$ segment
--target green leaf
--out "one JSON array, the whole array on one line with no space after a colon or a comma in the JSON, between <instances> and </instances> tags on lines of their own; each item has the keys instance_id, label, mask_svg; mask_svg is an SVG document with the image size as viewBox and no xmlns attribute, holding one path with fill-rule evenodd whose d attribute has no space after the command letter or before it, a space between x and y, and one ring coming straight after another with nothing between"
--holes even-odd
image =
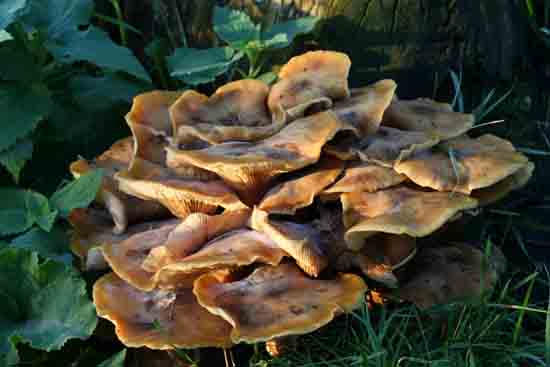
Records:
<instances>
[{"instance_id":1,"label":"green leaf","mask_svg":"<svg viewBox=\"0 0 550 367\"><path fill-rule=\"evenodd\" d=\"M0 60L4 61L0 66L0 79L10 81L21 81L31 83L36 80L40 80L41 76L41 71L34 58L20 42L12 41L6 41L0 48Z\"/></svg>"},{"instance_id":2,"label":"green leaf","mask_svg":"<svg viewBox=\"0 0 550 367\"><path fill-rule=\"evenodd\" d=\"M11 83L3 83L0 89L0 115L2 130L0 137L0 152L5 150L16 143L16 141L28 135L37 125L39 121L46 117L51 107L51 100L49 92L45 85L41 84L22 85Z\"/></svg>"},{"instance_id":3,"label":"green leaf","mask_svg":"<svg viewBox=\"0 0 550 367\"><path fill-rule=\"evenodd\" d=\"M61 262L67 265L71 265L73 257L69 249L69 240L65 232L58 227L54 227L49 233L39 228L34 228L24 234L17 237L9 244L12 247L33 251L45 258Z\"/></svg>"},{"instance_id":4,"label":"green leaf","mask_svg":"<svg viewBox=\"0 0 550 367\"><path fill-rule=\"evenodd\" d=\"M129 49L118 45L112 41L104 31L94 26L89 26L85 31L74 31L66 34L61 38L48 40L45 46L59 62L67 63L71 63L79 61L85 61L113 71L119 71L127 73L147 82L151 82L150 76Z\"/></svg>"},{"instance_id":5,"label":"green leaf","mask_svg":"<svg viewBox=\"0 0 550 367\"><path fill-rule=\"evenodd\" d=\"M269 85L273 84L276 80L277 80L278 76L276 73L272 72L267 72L263 74L262 74L255 79L257 79L262 81Z\"/></svg>"},{"instance_id":6,"label":"green leaf","mask_svg":"<svg viewBox=\"0 0 550 367\"><path fill-rule=\"evenodd\" d=\"M134 96L150 89L150 85L146 83L127 80L120 77L115 74L110 74L100 77L94 77L86 75L80 75L73 78L69 81L69 92L80 107L87 111L94 111L107 110L120 103L131 103Z\"/></svg>"},{"instance_id":7,"label":"green leaf","mask_svg":"<svg viewBox=\"0 0 550 367\"><path fill-rule=\"evenodd\" d=\"M27 10L27 0L0 0L0 30L4 29L8 26L20 16Z\"/></svg>"},{"instance_id":8,"label":"green leaf","mask_svg":"<svg viewBox=\"0 0 550 367\"><path fill-rule=\"evenodd\" d=\"M214 81L217 76L226 72L231 64L243 56L240 52L236 53L233 49L227 47L221 48L198 49L188 48L180 48L176 49L174 55L168 57L167 60L170 71L170 75L179 79L190 85L197 85Z\"/></svg>"},{"instance_id":9,"label":"green leaf","mask_svg":"<svg viewBox=\"0 0 550 367\"><path fill-rule=\"evenodd\" d=\"M36 224L46 231L50 230L57 214L55 210L51 211L48 201L43 195L29 190L25 190L6 188L0 188L0 235L11 235L23 232L27 230Z\"/></svg>"},{"instance_id":10,"label":"green leaf","mask_svg":"<svg viewBox=\"0 0 550 367\"><path fill-rule=\"evenodd\" d=\"M7 248L0 251L0 294L2 298L0 305L0 365L7 366L15 364L19 360L16 345L21 342L28 343L32 348L49 351L60 349L68 339L86 339L91 335L97 323L97 319L93 303L88 299L85 283L74 270L54 261L39 262L37 254L22 249Z\"/></svg>"},{"instance_id":11,"label":"green leaf","mask_svg":"<svg viewBox=\"0 0 550 367\"><path fill-rule=\"evenodd\" d=\"M59 211L60 215L66 218L74 208L83 208L88 206L94 199L102 183L103 171L100 169L96 169L82 176L55 192L50 199L50 204Z\"/></svg>"},{"instance_id":12,"label":"green leaf","mask_svg":"<svg viewBox=\"0 0 550 367\"><path fill-rule=\"evenodd\" d=\"M126 349L123 349L122 351L116 354L110 358L99 364L97 367L124 367L124 362L126 355Z\"/></svg>"},{"instance_id":13,"label":"green leaf","mask_svg":"<svg viewBox=\"0 0 550 367\"><path fill-rule=\"evenodd\" d=\"M276 24L275 24L262 35L262 41L265 47L272 48L283 48L289 46L297 35L311 32L320 18L316 17L304 17Z\"/></svg>"},{"instance_id":14,"label":"green leaf","mask_svg":"<svg viewBox=\"0 0 550 367\"><path fill-rule=\"evenodd\" d=\"M260 39L260 25L254 23L246 13L231 9L228 7L215 7L213 20L215 32L219 35L219 37L233 47L240 49L244 47L248 42Z\"/></svg>"},{"instance_id":15,"label":"green leaf","mask_svg":"<svg viewBox=\"0 0 550 367\"><path fill-rule=\"evenodd\" d=\"M24 166L27 160L29 160L32 156L33 150L33 146L32 141L28 139L23 140L18 142L6 150L0 153L0 162L12 176L15 182L18 183L20 175L20 173Z\"/></svg>"},{"instance_id":16,"label":"green leaf","mask_svg":"<svg viewBox=\"0 0 550 367\"><path fill-rule=\"evenodd\" d=\"M4 30L0 30L0 43L2 43L8 41L13 40L13 38L10 33Z\"/></svg>"}]
</instances>

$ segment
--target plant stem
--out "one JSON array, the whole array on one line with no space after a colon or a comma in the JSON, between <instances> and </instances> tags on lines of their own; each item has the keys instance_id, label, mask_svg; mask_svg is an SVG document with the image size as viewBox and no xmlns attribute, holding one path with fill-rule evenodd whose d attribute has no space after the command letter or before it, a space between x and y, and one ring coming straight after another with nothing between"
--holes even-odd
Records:
<instances>
[{"instance_id":1,"label":"plant stem","mask_svg":"<svg viewBox=\"0 0 550 367\"><path fill-rule=\"evenodd\" d=\"M121 40L122 45L125 47L128 45L126 31L123 25L124 21L124 17L119 3L118 0L111 0L111 3L115 10L117 18L120 23L119 25L119 29Z\"/></svg>"}]
</instances>

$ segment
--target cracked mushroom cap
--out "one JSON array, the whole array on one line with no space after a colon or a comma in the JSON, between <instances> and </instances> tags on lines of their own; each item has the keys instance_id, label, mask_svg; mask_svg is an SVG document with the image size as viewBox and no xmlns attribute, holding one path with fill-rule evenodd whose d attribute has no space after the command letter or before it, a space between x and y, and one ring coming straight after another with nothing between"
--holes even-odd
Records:
<instances>
[{"instance_id":1,"label":"cracked mushroom cap","mask_svg":"<svg viewBox=\"0 0 550 367\"><path fill-rule=\"evenodd\" d=\"M321 239L320 232L315 228L306 224L301 224L284 221L270 220L267 212L254 208L250 222L250 227L269 236L282 249L292 257L300 268L310 276L317 277L322 270L328 265L328 258Z\"/></svg>"},{"instance_id":2,"label":"cracked mushroom cap","mask_svg":"<svg viewBox=\"0 0 550 367\"><path fill-rule=\"evenodd\" d=\"M204 181L194 178L185 178L175 175L166 168L136 158L132 170L120 172L114 176L121 191L144 200L152 200L162 204L177 217L184 218L194 212L213 213L220 207L230 210L246 209L246 205L241 202L235 193L220 180Z\"/></svg>"},{"instance_id":3,"label":"cracked mushroom cap","mask_svg":"<svg viewBox=\"0 0 550 367\"><path fill-rule=\"evenodd\" d=\"M161 205L154 202L147 202L128 195L122 192L118 189L118 184L114 178L116 173L127 168L132 158L133 150L133 141L131 137L127 137L116 142L107 150L91 162L81 159L70 164L70 170L73 176L77 178L95 169L102 168L104 173L101 187L96 196L95 201L106 209L111 215L114 225L113 231L118 234L123 233L130 224L145 220L149 220L161 217L167 217L168 211Z\"/></svg>"},{"instance_id":4,"label":"cracked mushroom cap","mask_svg":"<svg viewBox=\"0 0 550 367\"><path fill-rule=\"evenodd\" d=\"M169 113L169 108L178 98L182 92L156 91L151 91L134 97L132 107L125 117L127 123L131 129L134 141L134 148L133 157L138 157L156 163L162 164L165 160L165 155L164 148L166 145L166 137L172 133L172 125Z\"/></svg>"},{"instance_id":5,"label":"cracked mushroom cap","mask_svg":"<svg viewBox=\"0 0 550 367\"><path fill-rule=\"evenodd\" d=\"M466 135L443 142L432 150L422 152L396 164L394 168L397 172L405 175L419 186L429 187L439 191L455 191L468 194L473 190L490 186L511 175L526 165L528 161L524 155L516 151L510 142L490 134L486 134L474 139Z\"/></svg>"},{"instance_id":6,"label":"cracked mushroom cap","mask_svg":"<svg viewBox=\"0 0 550 367\"><path fill-rule=\"evenodd\" d=\"M199 303L213 314L221 316L233 326L231 337L234 343L242 342L253 343L283 336L305 334L313 331L328 323L337 315L352 311L361 305L367 287L360 277L350 274L341 274L334 280L313 280L304 275L294 264L285 263L277 266L261 266L246 278L239 281L227 283L221 280L212 273L201 276L195 283L193 290Z\"/></svg>"},{"instance_id":7,"label":"cracked mushroom cap","mask_svg":"<svg viewBox=\"0 0 550 367\"><path fill-rule=\"evenodd\" d=\"M491 256L486 260L483 252L468 244L456 244L452 246L422 248L413 262L411 271L413 275L396 291L396 295L400 298L411 302L421 309L425 309L437 304L441 304L471 297L479 296L482 291L492 288L505 268L505 258L499 249L493 246Z\"/></svg>"},{"instance_id":8,"label":"cracked mushroom cap","mask_svg":"<svg viewBox=\"0 0 550 367\"><path fill-rule=\"evenodd\" d=\"M185 143L198 138L211 144L217 144L227 141L235 140L240 141L254 141L266 138L274 134L282 128L286 120L282 119L273 121L266 102L269 91L269 86L260 80L248 79L243 79L226 84L218 89L210 98L193 91L187 91L171 106L170 113L174 126L175 141Z\"/></svg>"},{"instance_id":9,"label":"cracked mushroom cap","mask_svg":"<svg viewBox=\"0 0 550 367\"><path fill-rule=\"evenodd\" d=\"M466 114L457 112L453 112L451 105L444 103L440 103L427 98L423 98L412 100L400 100L395 98L389 106L384 114L382 125L388 126L407 131L420 131L429 132L436 135L439 139L444 140L459 136L465 133L473 127L474 117L472 114Z\"/></svg>"},{"instance_id":10,"label":"cracked mushroom cap","mask_svg":"<svg viewBox=\"0 0 550 367\"><path fill-rule=\"evenodd\" d=\"M365 239L379 232L397 234L404 234L414 237L422 237L430 234L439 228L462 210L471 209L477 207L477 200L463 194L448 192L426 192L404 187L396 187L372 193L362 192L344 193L341 198L344 214L344 223L347 229L345 236L346 241L351 250L360 250L365 244Z\"/></svg>"},{"instance_id":11,"label":"cracked mushroom cap","mask_svg":"<svg viewBox=\"0 0 550 367\"><path fill-rule=\"evenodd\" d=\"M399 162L417 152L425 150L434 146L440 142L439 138L431 132L417 131L406 131L384 126L381 126L375 134L363 137L355 150L361 160L367 162L389 167L393 167L395 163Z\"/></svg>"},{"instance_id":12,"label":"cracked mushroom cap","mask_svg":"<svg viewBox=\"0 0 550 367\"><path fill-rule=\"evenodd\" d=\"M186 284L191 285L201 275L210 271L220 269L233 269L255 263L274 265L278 265L287 254L273 241L266 234L247 229L241 229L225 233L206 244L197 252L161 268L155 275L155 283L159 288L166 289L176 288Z\"/></svg>"},{"instance_id":13,"label":"cracked mushroom cap","mask_svg":"<svg viewBox=\"0 0 550 367\"><path fill-rule=\"evenodd\" d=\"M381 122L384 112L392 100L397 84L392 80L387 79L379 81L366 87L352 90L350 98L339 101L334 104L333 110L338 117L355 127L366 135L375 133L378 129Z\"/></svg>"},{"instance_id":14,"label":"cracked mushroom cap","mask_svg":"<svg viewBox=\"0 0 550 367\"><path fill-rule=\"evenodd\" d=\"M268 99L268 106L276 120L284 119L285 120L298 118L304 116L308 109L318 105L323 109L330 108L333 100L348 98L350 94L348 87L348 76L351 62L347 54L331 51L311 51L292 58L281 69L279 73L279 81L272 86Z\"/></svg>"},{"instance_id":15,"label":"cracked mushroom cap","mask_svg":"<svg viewBox=\"0 0 550 367\"><path fill-rule=\"evenodd\" d=\"M273 177L282 173L297 170L318 161L323 145L334 137L336 133L342 130L349 130L354 128L344 125L332 112L328 111L297 120L285 126L281 131L269 138L256 142L230 142L224 143L200 150L177 150L173 148L167 148L180 161L214 172L224 179L227 184L237 191L245 203L251 205L258 202Z\"/></svg>"},{"instance_id":16,"label":"cracked mushroom cap","mask_svg":"<svg viewBox=\"0 0 550 367\"><path fill-rule=\"evenodd\" d=\"M175 292L157 290L146 292L136 289L114 274L110 273L97 280L93 288L93 299L98 315L111 321L115 326L116 335L124 345L135 348L142 347L157 349L214 347L226 348L232 345L230 335L232 330L231 325L218 316L212 314L199 305L191 289L179 289Z\"/></svg>"},{"instance_id":17,"label":"cracked mushroom cap","mask_svg":"<svg viewBox=\"0 0 550 367\"><path fill-rule=\"evenodd\" d=\"M277 185L268 191L259 204L258 208L269 213L288 214L295 214L296 210L302 208L306 207L312 204L316 195L333 182L339 176L343 169L344 162L336 159L325 159L321 160L318 164L308 169L308 172L297 178L289 180Z\"/></svg>"}]
</instances>

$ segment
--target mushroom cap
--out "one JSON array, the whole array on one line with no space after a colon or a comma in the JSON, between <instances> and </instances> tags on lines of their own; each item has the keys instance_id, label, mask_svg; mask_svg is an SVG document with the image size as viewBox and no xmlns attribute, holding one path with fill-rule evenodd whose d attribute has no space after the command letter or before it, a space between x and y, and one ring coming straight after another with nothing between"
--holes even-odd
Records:
<instances>
[{"instance_id":1,"label":"mushroom cap","mask_svg":"<svg viewBox=\"0 0 550 367\"><path fill-rule=\"evenodd\" d=\"M384 126L381 126L375 134L363 137L359 144L356 151L359 157L363 161L373 163L392 168L394 164L401 161L417 152L427 149L437 144L440 140L436 135L428 131L406 131Z\"/></svg>"},{"instance_id":2,"label":"mushroom cap","mask_svg":"<svg viewBox=\"0 0 550 367\"><path fill-rule=\"evenodd\" d=\"M323 194L341 193L359 191L373 192L400 184L401 183L406 180L406 176L398 174L393 169L368 163L360 162L362 163L357 163L350 167L346 168L344 176L331 186L323 191Z\"/></svg>"},{"instance_id":3,"label":"mushroom cap","mask_svg":"<svg viewBox=\"0 0 550 367\"><path fill-rule=\"evenodd\" d=\"M206 347L230 347L232 343L230 338L231 326L220 317L212 314L199 305L191 289L180 289L176 292L157 290L146 292L136 289L113 273L109 273L95 282L93 289L93 299L98 315L111 321L115 326L116 335L125 346L137 348L143 346L153 349L191 348Z\"/></svg>"},{"instance_id":4,"label":"mushroom cap","mask_svg":"<svg viewBox=\"0 0 550 367\"><path fill-rule=\"evenodd\" d=\"M397 172L405 175L418 185L435 189L439 191L455 191L468 194L473 190L490 186L512 174L526 165L528 160L524 155L516 151L510 142L490 134L486 134L474 139L464 136L459 137L443 142L432 150L423 152L395 164L394 168Z\"/></svg>"},{"instance_id":5,"label":"mushroom cap","mask_svg":"<svg viewBox=\"0 0 550 367\"><path fill-rule=\"evenodd\" d=\"M165 168L136 158L134 165L130 171L119 172L115 177L119 184L119 189L126 193L144 200L153 200L162 204L176 216L182 218L194 212L214 213L219 206L229 210L245 209L246 205L241 202L235 193L220 180L210 181L202 181L198 179L189 179L176 176Z\"/></svg>"},{"instance_id":6,"label":"mushroom cap","mask_svg":"<svg viewBox=\"0 0 550 367\"><path fill-rule=\"evenodd\" d=\"M334 103L333 110L337 116L358 129L364 134L372 134L377 131L382 120L384 112L392 100L397 84L392 80L386 79L362 88L356 89L351 89L351 97Z\"/></svg>"},{"instance_id":7,"label":"mushroom cap","mask_svg":"<svg viewBox=\"0 0 550 367\"><path fill-rule=\"evenodd\" d=\"M347 126L340 122L332 112L327 111L294 121L286 126L276 134L269 138L256 142L230 142L224 143L200 150L177 150L173 148L168 148L179 160L216 173L223 178L226 183L238 192L243 201L250 205L257 202L265 191L270 180L278 174L297 170L315 162L319 159L322 147L329 140L340 130L352 130L352 126Z\"/></svg>"},{"instance_id":8,"label":"mushroom cap","mask_svg":"<svg viewBox=\"0 0 550 367\"><path fill-rule=\"evenodd\" d=\"M207 243L197 252L159 269L155 276L155 284L160 288L176 288L186 284L192 284L197 277L212 270L227 268L231 269L256 263L278 265L287 254L273 241L265 234L250 229L241 229L225 233Z\"/></svg>"},{"instance_id":9,"label":"mushroom cap","mask_svg":"<svg viewBox=\"0 0 550 367\"><path fill-rule=\"evenodd\" d=\"M360 250L365 244L363 240L378 232L398 234L404 234L414 237L422 237L430 234L439 228L460 211L477 207L477 200L463 194L447 192L425 192L403 187L396 187L372 193L362 192L345 193L341 197L344 213L344 224L348 229L345 235L346 241L352 250Z\"/></svg>"},{"instance_id":10,"label":"mushroom cap","mask_svg":"<svg viewBox=\"0 0 550 367\"><path fill-rule=\"evenodd\" d=\"M344 162L336 159L321 159L316 166L311 167L306 173L297 178L278 184L268 191L259 204L258 208L269 213L288 214L295 214L296 210L311 205L316 195L333 182L339 176L343 169Z\"/></svg>"},{"instance_id":11,"label":"mushroom cap","mask_svg":"<svg viewBox=\"0 0 550 367\"><path fill-rule=\"evenodd\" d=\"M444 140L464 134L473 127L474 117L472 114L466 114L457 112L453 112L451 105L434 101L426 98L421 98L413 100L400 100L395 98L389 106L384 114L382 125L388 126L408 131L419 131L430 132L436 135L439 139Z\"/></svg>"},{"instance_id":12,"label":"mushroom cap","mask_svg":"<svg viewBox=\"0 0 550 367\"><path fill-rule=\"evenodd\" d=\"M277 120L281 118L290 119L302 117L309 108L315 105L321 105L323 110L331 107L332 101L349 97L350 93L348 87L348 76L351 62L347 54L331 51L311 51L292 58L281 69L279 73L279 81L272 86L268 98L268 107Z\"/></svg>"},{"instance_id":13,"label":"mushroom cap","mask_svg":"<svg viewBox=\"0 0 550 367\"><path fill-rule=\"evenodd\" d=\"M456 244L452 246L422 248L417 255L412 265L415 271L414 275L395 292L398 297L411 302L421 309L425 309L437 304L445 303L478 295L484 290L492 288L505 267L505 258L499 249L493 246L491 256L485 261L483 252L468 244Z\"/></svg>"},{"instance_id":14,"label":"mushroom cap","mask_svg":"<svg viewBox=\"0 0 550 367\"><path fill-rule=\"evenodd\" d=\"M234 327L231 333L231 338L235 343L242 342L252 343L288 335L297 335L309 333L330 322L336 315L354 310L362 304L366 286L360 277L350 274L341 274L334 280L314 280L307 277L294 265L289 262L275 266L263 266L257 269L248 277L240 281L225 283L212 274L203 275L195 283L193 290L200 304L214 314L221 316Z\"/></svg>"},{"instance_id":15,"label":"mushroom cap","mask_svg":"<svg viewBox=\"0 0 550 367\"><path fill-rule=\"evenodd\" d=\"M245 227L250 217L251 211L247 209L235 211L225 211L218 215L209 215L202 213L192 213L181 222L169 235L165 243L160 246L152 248L151 250L141 265L143 269L154 274L163 267L167 265L178 261L186 257L200 249L206 243L214 238L219 236L226 232Z\"/></svg>"},{"instance_id":16,"label":"mushroom cap","mask_svg":"<svg viewBox=\"0 0 550 367\"><path fill-rule=\"evenodd\" d=\"M282 249L292 257L300 268L310 276L317 277L322 270L328 265L328 259L322 244L319 231L313 227L306 224L300 224L283 221L269 220L268 213L257 208L254 208L250 222L250 227L269 236Z\"/></svg>"},{"instance_id":17,"label":"mushroom cap","mask_svg":"<svg viewBox=\"0 0 550 367\"><path fill-rule=\"evenodd\" d=\"M194 91L187 91L171 106L170 113L174 126L175 142L187 142L197 138L212 144L217 144L227 141L235 140L242 141L254 141L269 137L281 129L285 123L284 119L272 121L266 102L269 91L268 85L260 80L244 79L229 83L217 89L215 93L209 98Z\"/></svg>"},{"instance_id":18,"label":"mushroom cap","mask_svg":"<svg viewBox=\"0 0 550 367\"><path fill-rule=\"evenodd\" d=\"M182 94L180 92L156 91L151 91L134 97L132 107L125 117L127 123L131 129L134 141L134 150L133 157L138 157L156 163L163 163L165 159L164 149L166 136L171 133L172 125L169 113L169 108L177 99Z\"/></svg>"}]
</instances>

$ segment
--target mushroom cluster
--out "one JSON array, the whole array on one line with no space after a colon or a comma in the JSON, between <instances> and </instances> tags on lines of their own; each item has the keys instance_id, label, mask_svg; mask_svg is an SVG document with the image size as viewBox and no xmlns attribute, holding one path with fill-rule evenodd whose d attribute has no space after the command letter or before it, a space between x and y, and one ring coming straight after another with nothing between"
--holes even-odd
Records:
<instances>
[{"instance_id":1,"label":"mushroom cluster","mask_svg":"<svg viewBox=\"0 0 550 367\"><path fill-rule=\"evenodd\" d=\"M71 246L87 269L111 269L94 284L93 295L98 314L115 324L117 336L126 346L158 349L212 347L229 347L237 343L269 341L271 351L277 349L274 339L313 332L340 314L350 312L361 305L369 288L395 299L411 301L421 308L476 294L493 285L504 266L502 254L494 248L488 261L476 246L425 241L470 210L491 203L527 182L535 166L509 142L494 135L468 136L475 119L469 114L453 112L450 105L427 99L402 100L395 97L396 82L387 79L359 89L348 89L348 75L351 63L346 54L316 50L293 58L279 70L278 80L272 87L259 80L240 80L223 85L210 97L189 89L183 92L152 91L135 97L131 111L125 116L133 136L120 140L93 161L78 160L70 168L75 177L101 167L104 172L103 184L92 208L74 210L69 218L74 228Z\"/></svg>"}]
</instances>

